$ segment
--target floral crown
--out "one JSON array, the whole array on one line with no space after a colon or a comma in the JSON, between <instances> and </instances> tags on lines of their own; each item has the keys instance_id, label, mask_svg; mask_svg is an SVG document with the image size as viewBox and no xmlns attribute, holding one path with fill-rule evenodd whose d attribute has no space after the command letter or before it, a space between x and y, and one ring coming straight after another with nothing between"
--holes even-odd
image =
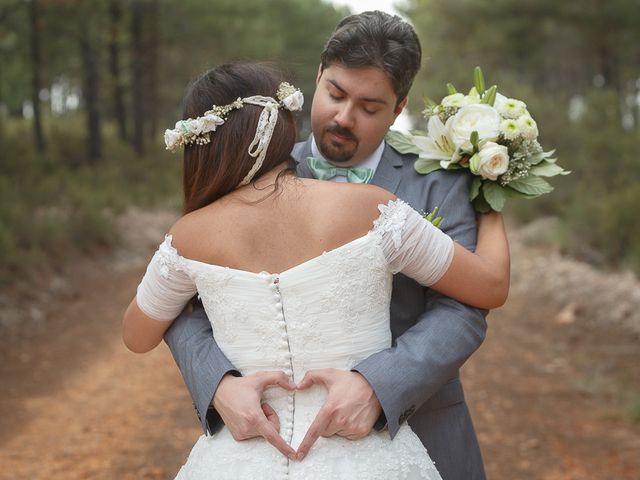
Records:
<instances>
[{"instance_id":1,"label":"floral crown","mask_svg":"<svg viewBox=\"0 0 640 480\"><path fill-rule=\"evenodd\" d=\"M246 103L263 107L258 123L255 136L249 148L249 155L257 158L252 168L239 185L240 186L248 184L262 165L278 118L278 108L283 107L290 111L301 111L304 101L302 92L287 82L281 82L276 93L277 101L271 97L259 96L252 96L238 99L228 105L220 106L214 105L200 117L178 121L173 129L166 129L164 137L167 150L173 151L178 148L193 144L202 145L210 143L212 134L219 126L223 124L231 111L242 108Z\"/></svg>"}]
</instances>

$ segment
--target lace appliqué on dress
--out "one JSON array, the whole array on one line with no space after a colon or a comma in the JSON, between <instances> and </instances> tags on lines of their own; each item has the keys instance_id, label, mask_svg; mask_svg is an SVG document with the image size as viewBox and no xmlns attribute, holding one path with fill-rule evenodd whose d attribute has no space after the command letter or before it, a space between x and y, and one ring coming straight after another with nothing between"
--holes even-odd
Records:
<instances>
[{"instance_id":1,"label":"lace appliqu\u00e9 on dress","mask_svg":"<svg viewBox=\"0 0 640 480\"><path fill-rule=\"evenodd\" d=\"M162 277L168 280L170 277L171 268L177 271L187 271L185 264L184 258L178 254L177 250L172 246L172 235L167 234L163 243L161 243L154 256L158 262L160 266L159 270Z\"/></svg>"},{"instance_id":2,"label":"lace appliqu\u00e9 on dress","mask_svg":"<svg viewBox=\"0 0 640 480\"><path fill-rule=\"evenodd\" d=\"M176 318L189 300L196 292L196 287L183 258L179 256L176 250L171 244L172 239L171 235L167 235L155 253L137 290L136 299L139 308L148 316L159 321L171 321Z\"/></svg>"},{"instance_id":3,"label":"lace appliqu\u00e9 on dress","mask_svg":"<svg viewBox=\"0 0 640 480\"><path fill-rule=\"evenodd\" d=\"M407 216L408 211L411 207L404 201L399 199L391 201L385 205L382 204L377 207L381 214L374 222L372 232L380 234L389 233L391 234L395 248L400 248L402 241L402 232Z\"/></svg>"}]
</instances>

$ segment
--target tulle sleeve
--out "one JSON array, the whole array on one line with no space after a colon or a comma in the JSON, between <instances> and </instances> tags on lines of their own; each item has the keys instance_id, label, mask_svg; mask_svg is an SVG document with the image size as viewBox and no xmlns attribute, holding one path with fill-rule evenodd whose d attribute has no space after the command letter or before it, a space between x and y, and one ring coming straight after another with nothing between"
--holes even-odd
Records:
<instances>
[{"instance_id":1,"label":"tulle sleeve","mask_svg":"<svg viewBox=\"0 0 640 480\"><path fill-rule=\"evenodd\" d=\"M423 285L428 286L434 284L442 277L449 267L453 258L454 246L451 238L425 219L408 204L399 199L390 202L386 205L379 205L380 215L374 223L373 232L378 235L381 247L393 273L401 272Z\"/></svg>"},{"instance_id":2,"label":"tulle sleeve","mask_svg":"<svg viewBox=\"0 0 640 480\"><path fill-rule=\"evenodd\" d=\"M142 280L137 289L136 301L139 307L147 316L160 321L171 321L175 319L189 300L197 291L196 285L189 275L183 257L179 256L176 250L171 244L172 236L167 234L164 242L160 245L149 264Z\"/></svg>"}]
</instances>

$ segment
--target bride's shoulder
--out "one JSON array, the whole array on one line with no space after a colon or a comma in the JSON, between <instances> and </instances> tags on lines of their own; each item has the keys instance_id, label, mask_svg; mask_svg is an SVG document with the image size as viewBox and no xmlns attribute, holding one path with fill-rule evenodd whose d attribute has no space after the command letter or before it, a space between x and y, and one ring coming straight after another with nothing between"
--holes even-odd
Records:
<instances>
[{"instance_id":1,"label":"bride's shoulder","mask_svg":"<svg viewBox=\"0 0 640 480\"><path fill-rule=\"evenodd\" d=\"M323 210L332 212L332 221L342 224L341 219L356 230L368 231L373 221L378 218L380 214L379 205L386 205L390 202L397 199L395 195L375 185L339 183L323 181L318 183L318 187L314 194L315 198L313 204L320 205Z\"/></svg>"},{"instance_id":2,"label":"bride's shoulder","mask_svg":"<svg viewBox=\"0 0 640 480\"><path fill-rule=\"evenodd\" d=\"M379 204L385 204L397 198L395 195L382 188L375 185L367 184L361 184L343 183L315 180L307 181L307 185L316 197L320 197L326 200L330 198L333 202L342 204L346 206L352 205L357 208L362 207L371 206L375 207Z\"/></svg>"},{"instance_id":3,"label":"bride's shoulder","mask_svg":"<svg viewBox=\"0 0 640 480\"><path fill-rule=\"evenodd\" d=\"M378 206L387 204L397 198L394 194L378 186L366 184L361 185L347 184L337 184L334 198L347 209L352 209L362 214L369 211L371 217L376 217L379 213Z\"/></svg>"},{"instance_id":4,"label":"bride's shoulder","mask_svg":"<svg viewBox=\"0 0 640 480\"><path fill-rule=\"evenodd\" d=\"M224 219L220 216L215 214L215 209L211 205L186 214L179 218L170 229L169 233L172 237L172 246L183 256L189 258L199 258L202 251L211 248L211 239L216 238L215 231L225 231L224 225L219 225Z\"/></svg>"}]
</instances>

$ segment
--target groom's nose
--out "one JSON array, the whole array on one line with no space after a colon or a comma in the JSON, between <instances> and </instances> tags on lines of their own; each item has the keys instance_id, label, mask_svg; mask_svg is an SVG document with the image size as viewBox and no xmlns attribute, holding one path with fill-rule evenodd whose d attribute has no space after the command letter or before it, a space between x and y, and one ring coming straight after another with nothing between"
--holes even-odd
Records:
<instances>
[{"instance_id":1,"label":"groom's nose","mask_svg":"<svg viewBox=\"0 0 640 480\"><path fill-rule=\"evenodd\" d=\"M355 125L354 107L349 102L345 102L339 109L334 117L334 121L341 127L348 130L352 130Z\"/></svg>"}]
</instances>

